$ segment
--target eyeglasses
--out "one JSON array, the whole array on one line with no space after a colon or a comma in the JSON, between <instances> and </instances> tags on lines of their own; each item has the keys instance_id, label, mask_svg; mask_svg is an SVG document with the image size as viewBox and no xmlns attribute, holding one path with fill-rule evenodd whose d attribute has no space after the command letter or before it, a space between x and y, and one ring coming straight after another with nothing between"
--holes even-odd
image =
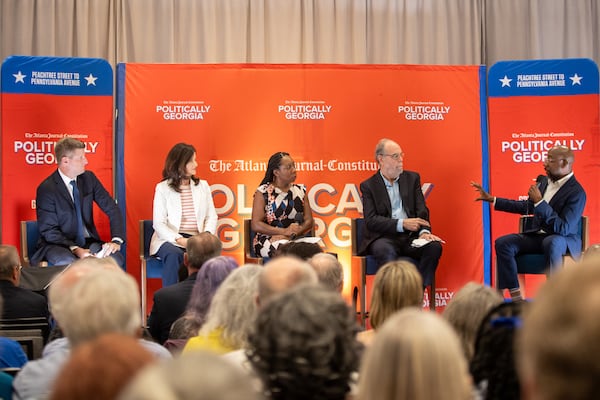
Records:
<instances>
[{"instance_id":1,"label":"eyeglasses","mask_svg":"<svg viewBox=\"0 0 600 400\"><path fill-rule=\"evenodd\" d=\"M395 153L391 154L381 154L382 156L386 156L390 157L395 160L399 160L399 159L404 157L404 153Z\"/></svg>"},{"instance_id":2,"label":"eyeglasses","mask_svg":"<svg viewBox=\"0 0 600 400\"><path fill-rule=\"evenodd\" d=\"M16 265L15 268L18 268L16 269L20 272L22 269L23 268L22 265L18 264L20 265Z\"/></svg>"}]
</instances>

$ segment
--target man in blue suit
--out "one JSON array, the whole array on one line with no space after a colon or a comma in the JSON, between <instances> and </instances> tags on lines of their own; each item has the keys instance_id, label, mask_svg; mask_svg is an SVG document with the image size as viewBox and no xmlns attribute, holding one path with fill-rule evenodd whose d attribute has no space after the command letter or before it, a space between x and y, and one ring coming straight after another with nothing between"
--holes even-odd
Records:
<instances>
[{"instance_id":1,"label":"man in blue suit","mask_svg":"<svg viewBox=\"0 0 600 400\"><path fill-rule=\"evenodd\" d=\"M37 221L41 237L36 252L31 258L34 265L46 259L51 265L66 265L77 259L94 255L99 257L112 256L122 268L125 260L120 250L125 235L122 215L114 200L93 173L84 169L88 162L85 155L85 146L83 142L72 138L63 138L55 144L55 153L58 169L42 182L37 189L36 200ZM106 243L100 238L93 219L93 205L94 201L110 220L111 240Z\"/></svg>"},{"instance_id":2,"label":"man in blue suit","mask_svg":"<svg viewBox=\"0 0 600 400\"><path fill-rule=\"evenodd\" d=\"M511 234L499 237L495 242L499 289L508 289L513 300L523 299L519 283L515 257L520 254L537 253L544 253L547 267L552 270L562 266L562 256L568 252L576 259L581 255L581 241L578 231L578 225L586 203L586 193L575 177L572 170L574 155L570 148L563 146L556 146L549 150L544 166L546 176L540 175L528 190L529 200L518 201L495 197L486 192L478 183L470 183L479 193L478 201L486 201L494 203L494 209L523 215L534 214L525 232L517 234Z\"/></svg>"},{"instance_id":3,"label":"man in blue suit","mask_svg":"<svg viewBox=\"0 0 600 400\"><path fill-rule=\"evenodd\" d=\"M443 239L431 233L429 214L421 188L419 173L404 170L403 166L404 154L400 146L390 139L381 139L376 146L375 157L380 169L375 174L360 184L365 224L363 238L359 248L359 254L370 254L374 256L379 266L402 257L409 257L417 260L417 267L423 279L423 285L428 286L432 283L442 252Z\"/></svg>"}]
</instances>

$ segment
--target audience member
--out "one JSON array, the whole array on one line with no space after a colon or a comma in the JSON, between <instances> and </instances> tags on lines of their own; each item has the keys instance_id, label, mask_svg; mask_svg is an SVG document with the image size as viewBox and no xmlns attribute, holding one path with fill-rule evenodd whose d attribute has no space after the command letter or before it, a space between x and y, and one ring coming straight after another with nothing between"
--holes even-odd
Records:
<instances>
[{"instance_id":1,"label":"audience member","mask_svg":"<svg viewBox=\"0 0 600 400\"><path fill-rule=\"evenodd\" d=\"M315 271L309 264L294 257L280 256L272 260L263 267L263 271L259 279L257 300L258 306L261 306L275 297L300 284L318 284L318 278Z\"/></svg>"},{"instance_id":2,"label":"audience member","mask_svg":"<svg viewBox=\"0 0 600 400\"><path fill-rule=\"evenodd\" d=\"M263 269L259 276L257 293L254 299L258 309L276 297L300 285L315 285L319 282L314 269L307 263L295 257L280 256L273 259L263 267ZM224 354L224 357L234 364L240 367L253 378L255 378L255 373L247 358L245 348L240 349Z\"/></svg>"},{"instance_id":3,"label":"audience member","mask_svg":"<svg viewBox=\"0 0 600 400\"><path fill-rule=\"evenodd\" d=\"M4 369L7 368L20 368L28 361L26 356L20 344L12 339L0 336L0 368ZM3 301L1 296L0 298L0 314L2 313L3 305Z\"/></svg>"},{"instance_id":4,"label":"audience member","mask_svg":"<svg viewBox=\"0 0 600 400\"><path fill-rule=\"evenodd\" d=\"M397 143L389 139L381 139L376 146L375 157L380 170L359 185L362 195L364 219L364 232L362 241L359 245L359 255L372 254L380 266L403 257L408 257L418 260L417 268L421 275L425 286L431 285L442 253L442 239L431 233L429 214L422 191L419 173L403 170L404 153Z\"/></svg>"},{"instance_id":5,"label":"audience member","mask_svg":"<svg viewBox=\"0 0 600 400\"><path fill-rule=\"evenodd\" d=\"M157 342L162 344L167 340L172 323L184 313L194 287L199 270L206 261L221 254L222 244L220 240L214 235L209 232L202 232L197 235L191 237L187 240L186 247L186 253L184 254L183 261L188 271L188 277L183 281L173 285L162 288L155 292L153 298L153 306L148 321L148 327L152 336Z\"/></svg>"},{"instance_id":6,"label":"audience member","mask_svg":"<svg viewBox=\"0 0 600 400\"><path fill-rule=\"evenodd\" d=\"M319 253L314 255L308 260L310 265L315 269L320 283L330 289L341 293L343 288L344 278L343 268L342 265L335 256L327 253Z\"/></svg>"},{"instance_id":7,"label":"audience member","mask_svg":"<svg viewBox=\"0 0 600 400\"><path fill-rule=\"evenodd\" d=\"M306 186L293 183L296 179L296 170L294 161L287 152L277 152L270 157L265 175L254 195L251 226L256 235L253 239L254 252L261 257L273 257L277 248L282 240L292 240L310 231L313 227L314 222L311 209L306 192Z\"/></svg>"},{"instance_id":8,"label":"audience member","mask_svg":"<svg viewBox=\"0 0 600 400\"><path fill-rule=\"evenodd\" d=\"M256 304L254 300L256 296L259 276L262 270L261 266L249 264L241 267L232 272L217 289L210 305L206 320L197 336L190 339L184 348L184 352L199 350L207 350L222 354L246 347L248 332L254 320L256 311Z\"/></svg>"},{"instance_id":9,"label":"audience member","mask_svg":"<svg viewBox=\"0 0 600 400\"><path fill-rule=\"evenodd\" d=\"M9 319L39 317L45 318L49 317L48 305L45 297L30 290L19 287L22 265L21 267L19 257L16 247L9 245L0 245L0 294L4 301L4 310L2 314L2 318Z\"/></svg>"},{"instance_id":10,"label":"audience member","mask_svg":"<svg viewBox=\"0 0 600 400\"><path fill-rule=\"evenodd\" d=\"M88 162L85 155L85 144L77 139L66 137L55 143L55 156L58 168L38 186L36 197L36 211L40 237L37 250L31 257L32 266L46 259L52 265L67 265L79 258L84 258L94 254L113 257L122 268L124 264L124 258L120 251L125 237L124 221L120 209L93 172L84 170ZM93 202L108 216L110 224L111 240L105 243L100 237L93 220Z\"/></svg>"},{"instance_id":11,"label":"audience member","mask_svg":"<svg viewBox=\"0 0 600 400\"><path fill-rule=\"evenodd\" d=\"M102 264L94 265L98 259L92 257L74 263L50 286L49 297L51 311L66 337L53 340L43 350L42 358L27 363L18 374L14 382L14 399L46 399L56 378L71 353L71 347L76 347L105 333L118 333L138 337L141 331L140 304L139 289L134 279L117 267ZM156 343L139 339L140 344L158 357L165 358L172 357L168 351Z\"/></svg>"},{"instance_id":12,"label":"audience member","mask_svg":"<svg viewBox=\"0 0 600 400\"><path fill-rule=\"evenodd\" d=\"M205 231L215 234L218 217L214 207L211 191L207 182L198 178L196 172L198 164L196 160L196 150L191 144L177 143L168 153L162 174L163 180L156 185L153 206L153 221L154 233L151 239L149 251L151 255L156 255L163 261L163 287L178 283L178 273L187 244L188 238Z\"/></svg>"},{"instance_id":13,"label":"audience member","mask_svg":"<svg viewBox=\"0 0 600 400\"><path fill-rule=\"evenodd\" d=\"M446 307L442 314L445 318L454 328L460 339L464 354L467 362L470 362L473 356L476 335L482 320L487 313L494 307L502 303L503 299L497 291L488 286L473 282L469 282L460 289L452 298Z\"/></svg>"},{"instance_id":14,"label":"audience member","mask_svg":"<svg viewBox=\"0 0 600 400\"><path fill-rule=\"evenodd\" d=\"M522 323L521 317L523 309L528 303L520 301L503 303L491 309L489 313L483 318L476 337L473 357L471 361L470 369L479 399L486 400L514 399L518 400L520 396L520 385L516 370L515 343L515 338Z\"/></svg>"},{"instance_id":15,"label":"audience member","mask_svg":"<svg viewBox=\"0 0 600 400\"><path fill-rule=\"evenodd\" d=\"M202 323L196 318L192 316L188 316L184 315L173 322L169 334L168 339L164 342L163 346L167 349L174 355L179 354L184 348L190 338L197 336Z\"/></svg>"},{"instance_id":16,"label":"audience member","mask_svg":"<svg viewBox=\"0 0 600 400\"><path fill-rule=\"evenodd\" d=\"M118 399L123 400L260 400L259 396L253 389L249 378L236 368L217 355L206 352L191 352L165 362L151 366L142 371L122 393Z\"/></svg>"},{"instance_id":17,"label":"audience member","mask_svg":"<svg viewBox=\"0 0 600 400\"><path fill-rule=\"evenodd\" d=\"M69 359L65 364L57 378L52 390L50 400L115 400L122 390L142 368L154 362L157 359L132 336L114 333L109 333L82 344L74 349Z\"/></svg>"},{"instance_id":18,"label":"audience member","mask_svg":"<svg viewBox=\"0 0 600 400\"><path fill-rule=\"evenodd\" d=\"M260 310L253 330L249 337L248 358L262 381L267 397L276 400L312 399L343 400L350 393L353 373L357 372L361 355L362 346L356 339L357 327L353 314L340 295L318 285L302 285L267 302Z\"/></svg>"},{"instance_id":19,"label":"audience member","mask_svg":"<svg viewBox=\"0 0 600 400\"><path fill-rule=\"evenodd\" d=\"M293 241L288 242L280 245L277 249L275 253L274 257L281 256L294 256L299 258L302 260L307 261L313 256L320 253L323 253L323 249L316 243L301 242Z\"/></svg>"},{"instance_id":20,"label":"audience member","mask_svg":"<svg viewBox=\"0 0 600 400\"><path fill-rule=\"evenodd\" d=\"M451 327L443 318L432 312L424 312L416 308L406 308L386 320L366 354L361 366L357 400L395 400L399 399L422 400L466 400L471 398L471 390L470 379L458 338Z\"/></svg>"},{"instance_id":21,"label":"audience member","mask_svg":"<svg viewBox=\"0 0 600 400\"><path fill-rule=\"evenodd\" d=\"M186 308L185 315L197 319L200 325L204 323L213 298L217 290L220 286L231 273L238 268L238 264L236 260L227 256L218 256L207 261L198 274L193 290Z\"/></svg>"},{"instance_id":22,"label":"audience member","mask_svg":"<svg viewBox=\"0 0 600 400\"><path fill-rule=\"evenodd\" d=\"M597 398L600 391L600 365L598 361L600 353L600 321L597 317L600 313L600 261L596 258L592 258L573 268L566 268L550 278L538 292L535 299L525 311L523 327L518 334L517 346L519 374L521 380L523 397L527 400L539 399L550 400L566 399L573 400L584 400Z\"/></svg>"},{"instance_id":23,"label":"audience member","mask_svg":"<svg viewBox=\"0 0 600 400\"><path fill-rule=\"evenodd\" d=\"M423 284L421 276L415 265L408 261L402 260L389 262L384 265L377 271L374 282L370 306L369 318L370 324L373 329L365 331L359 333L358 338L363 344L369 346L373 339L376 331L384 322L389 317L396 312L406 307L422 307L423 299Z\"/></svg>"},{"instance_id":24,"label":"audience member","mask_svg":"<svg viewBox=\"0 0 600 400\"><path fill-rule=\"evenodd\" d=\"M581 239L577 229L586 203L586 192L573 174L574 152L566 146L555 146L549 150L543 165L547 176L539 175L534 183L529 187L527 200L512 200L493 196L486 192L479 183L471 182L471 184L479 193L477 200L493 203L495 210L524 215L531 215L522 233L505 235L496 239L495 244L497 267L498 288L508 290L512 300L520 300L524 298L518 278L516 256L520 254L541 253L545 255L546 267L553 271L562 266L564 254L568 252L576 259L581 255Z\"/></svg>"}]
</instances>

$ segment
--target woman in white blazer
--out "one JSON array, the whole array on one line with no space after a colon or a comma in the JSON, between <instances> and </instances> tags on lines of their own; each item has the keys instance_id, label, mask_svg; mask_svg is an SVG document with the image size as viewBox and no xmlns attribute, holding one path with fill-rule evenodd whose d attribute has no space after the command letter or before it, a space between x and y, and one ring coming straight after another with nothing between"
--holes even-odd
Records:
<instances>
[{"instance_id":1,"label":"woman in white blazer","mask_svg":"<svg viewBox=\"0 0 600 400\"><path fill-rule=\"evenodd\" d=\"M149 253L157 256L163 261L163 287L171 285L178 282L178 270L183 261L183 257L187 242L187 238L204 231L216 234L217 217L209 185L205 180L200 180L196 175L197 164L195 148L191 145L183 143L178 143L168 153L163 171L163 180L156 185L153 206L153 223L154 233L151 239Z\"/></svg>"}]
</instances>

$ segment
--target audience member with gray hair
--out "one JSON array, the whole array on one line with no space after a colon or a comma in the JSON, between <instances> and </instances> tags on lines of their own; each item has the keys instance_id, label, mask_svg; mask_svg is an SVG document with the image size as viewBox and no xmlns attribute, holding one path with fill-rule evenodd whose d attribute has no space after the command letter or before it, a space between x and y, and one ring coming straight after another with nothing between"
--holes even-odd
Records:
<instances>
[{"instance_id":1,"label":"audience member with gray hair","mask_svg":"<svg viewBox=\"0 0 600 400\"><path fill-rule=\"evenodd\" d=\"M257 265L250 264L238 268L230 273L217 290L210 305L206 320L199 332L198 336L189 339L184 349L184 353L199 350L207 350L222 354L245 347L249 330L254 320L256 309L256 304L255 300L258 282L262 267Z\"/></svg>"},{"instance_id":2,"label":"audience member with gray hair","mask_svg":"<svg viewBox=\"0 0 600 400\"><path fill-rule=\"evenodd\" d=\"M141 320L139 312L140 303L139 290L136 281L120 269L95 263L91 257L75 263L60 276L50 287L49 297L52 314L67 337L54 340L44 348L42 358L27 363L14 380L14 399L35 399L39 400L48 398L53 382L70 355L72 346L77 346L106 333L118 333L138 337L141 331ZM163 358L171 358L170 353L158 344L140 339L140 343L155 356Z\"/></svg>"},{"instance_id":3,"label":"audience member with gray hair","mask_svg":"<svg viewBox=\"0 0 600 400\"><path fill-rule=\"evenodd\" d=\"M117 400L258 400L262 398L254 391L249 378L243 373L217 355L206 352L190 352L168 361L145 368L121 394Z\"/></svg>"},{"instance_id":4,"label":"audience member with gray hair","mask_svg":"<svg viewBox=\"0 0 600 400\"><path fill-rule=\"evenodd\" d=\"M343 288L344 278L343 269L342 265L335 256L328 253L318 253L311 257L308 261L311 266L315 269L320 283L331 290L341 292Z\"/></svg>"},{"instance_id":5,"label":"audience member with gray hair","mask_svg":"<svg viewBox=\"0 0 600 400\"><path fill-rule=\"evenodd\" d=\"M249 339L248 358L263 382L264 389L269 399L280 400L310 399L315 400L344 400L351 390L352 374L358 370L361 354L362 346L356 339L357 327L353 313L340 295L319 285L302 285L269 301L261 308Z\"/></svg>"},{"instance_id":6,"label":"audience member with gray hair","mask_svg":"<svg viewBox=\"0 0 600 400\"><path fill-rule=\"evenodd\" d=\"M486 314L494 307L502 303L504 298L495 290L490 287L474 282L468 282L454 295L442 314L445 319L452 325L461 340L462 347L467 361L470 362L473 356L476 336L481 322Z\"/></svg>"},{"instance_id":7,"label":"audience member with gray hair","mask_svg":"<svg viewBox=\"0 0 600 400\"><path fill-rule=\"evenodd\" d=\"M44 296L27 289L19 287L22 267L20 263L19 255L16 248L11 245L0 245L0 294L4 301L4 310L0 317L8 319L38 317L49 318L48 305Z\"/></svg>"}]
</instances>

